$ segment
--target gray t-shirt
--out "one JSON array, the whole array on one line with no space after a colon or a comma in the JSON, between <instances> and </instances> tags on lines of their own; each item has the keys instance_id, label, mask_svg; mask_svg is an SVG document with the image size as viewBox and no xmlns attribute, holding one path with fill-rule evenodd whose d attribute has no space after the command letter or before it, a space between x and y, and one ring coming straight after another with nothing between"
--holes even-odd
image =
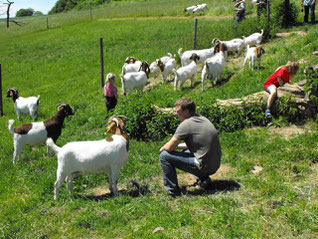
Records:
<instances>
[{"instance_id":1,"label":"gray t-shirt","mask_svg":"<svg viewBox=\"0 0 318 239\"><path fill-rule=\"evenodd\" d=\"M214 126L208 119L203 116L199 116L195 115L188 118L183 121L178 127L175 132L174 137L185 142L188 148L194 155L200 164L199 168L204 172L210 173L214 173L218 169L220 165L221 155L222 154L218 134Z\"/></svg>"}]
</instances>

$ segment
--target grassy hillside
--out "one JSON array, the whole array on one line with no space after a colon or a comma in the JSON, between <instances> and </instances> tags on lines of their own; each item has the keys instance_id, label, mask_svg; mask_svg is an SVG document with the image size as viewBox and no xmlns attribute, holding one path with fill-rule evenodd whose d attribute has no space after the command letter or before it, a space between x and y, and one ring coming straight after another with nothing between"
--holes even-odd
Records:
<instances>
[{"instance_id":1,"label":"grassy hillside","mask_svg":"<svg viewBox=\"0 0 318 239\"><path fill-rule=\"evenodd\" d=\"M180 174L180 183L186 195L174 200L166 195L162 185L161 169L158 161L159 149L170 136L161 141L139 141L131 139L129 162L121 170L119 180L120 196L111 198L108 194L108 183L106 174L85 176L74 180L75 199L71 199L65 185L61 189L59 199L53 202L53 190L56 177L56 157L46 153L46 146L25 147L22 154L23 161L12 165L12 136L7 128L8 120L15 119L14 127L33 120L28 116L17 120L12 100L4 98L4 116L0 118L0 237L5 238L278 238L314 238L318 236L317 197L318 192L317 169L317 149L318 135L315 122L309 121L297 128L261 128L245 129L220 135L223 154L221 167L210 190L203 191L190 186L192 182L188 174ZM14 26L7 31L0 31L0 59L2 67L3 95L9 87L18 87L22 96L41 95L41 108L38 120L44 120L54 115L58 103L68 103L76 109L75 115L67 119L62 134L57 143L59 147L74 140L94 140L104 138L105 129L102 125L105 109L100 81L99 50L99 39L103 37L104 47L105 73L112 72L117 76L116 86L120 89L119 75L124 60L128 55L151 62L168 52L175 53L181 46L184 50L192 49L194 17L185 18L104 20L108 18L96 14L91 22L88 15L71 13L55 16L60 23L46 30L45 18L31 18L30 23L21 28ZM230 56L222 85L213 88L207 82L205 93L201 92L200 76L197 76L195 86L192 90L187 82L184 91L173 92L173 84L156 84L148 91L119 97L118 111L132 106L130 111L133 116L135 102L145 101L164 107L173 107L175 100L182 96L191 96L198 106L209 103L213 104L217 98L224 99L240 97L263 90L263 82L277 67L289 60L307 59L308 64L317 64L318 60L311 54L318 49L317 26L298 26L286 31L304 31L305 35L292 34L285 37L276 37L263 44L266 52L262 61L262 69L253 71L241 68L243 57ZM213 38L230 39L250 34L261 29L252 15L237 28L233 29L233 18L227 19L232 4L229 0L220 20L212 18L199 19L198 48L208 48ZM132 3L122 3L120 12L116 4L110 9L97 11L109 11L108 17L144 16L144 2ZM166 12L167 16L183 16L177 10L191 1L151 1L148 16L158 16L172 5L176 5L174 12ZM274 124L284 126L284 120L279 118ZM256 166L262 167L261 173L252 173ZM162 231L152 234L155 227L164 227ZM298 74L295 81L303 79L302 74ZM211 6L208 15L216 9Z\"/></svg>"}]
</instances>

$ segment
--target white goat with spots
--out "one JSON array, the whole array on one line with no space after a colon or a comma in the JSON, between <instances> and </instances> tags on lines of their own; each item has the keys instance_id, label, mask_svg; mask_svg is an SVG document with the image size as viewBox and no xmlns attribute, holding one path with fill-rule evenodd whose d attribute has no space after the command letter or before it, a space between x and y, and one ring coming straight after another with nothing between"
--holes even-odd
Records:
<instances>
[{"instance_id":1,"label":"white goat with spots","mask_svg":"<svg viewBox=\"0 0 318 239\"><path fill-rule=\"evenodd\" d=\"M109 187L111 195L117 195L118 193L117 185L119 172L122 167L128 160L129 139L126 133L122 119L117 116L113 116L108 120L107 132L104 134L113 133L112 137L105 139L94 141L84 141L70 142L62 147L56 146L50 137L46 142L47 145L52 148L57 155L58 162L57 173L57 178L55 183L54 196L54 200L56 200L58 196L60 188L64 180L66 181L71 196L73 196L74 190L73 191L72 181L75 177L86 174L94 174L106 172L108 173L109 183Z\"/></svg>"}]
</instances>

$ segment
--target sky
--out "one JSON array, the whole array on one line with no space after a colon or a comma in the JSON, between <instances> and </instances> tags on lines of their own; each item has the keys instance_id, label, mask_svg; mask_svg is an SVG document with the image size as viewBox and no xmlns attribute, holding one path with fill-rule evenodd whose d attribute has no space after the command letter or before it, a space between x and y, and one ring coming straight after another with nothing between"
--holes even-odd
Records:
<instances>
[{"instance_id":1,"label":"sky","mask_svg":"<svg viewBox=\"0 0 318 239\"><path fill-rule=\"evenodd\" d=\"M44 14L46 14L53 8L55 4L58 0L8 0L11 2L15 2L11 5L10 10L10 16L14 17L17 11L21 9L21 8L25 9L30 8L34 9L36 11L40 11ZM3 13L5 8L5 11L7 7L7 5L4 5L5 7L6 8L1 7L1 13ZM7 0L2 0L1 2L7 2Z\"/></svg>"}]
</instances>

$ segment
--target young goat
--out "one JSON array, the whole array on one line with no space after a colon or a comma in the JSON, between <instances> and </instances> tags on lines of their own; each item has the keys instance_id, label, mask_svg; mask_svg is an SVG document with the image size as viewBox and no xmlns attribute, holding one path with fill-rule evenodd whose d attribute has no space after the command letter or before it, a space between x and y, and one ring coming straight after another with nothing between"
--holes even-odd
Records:
<instances>
[{"instance_id":1,"label":"young goat","mask_svg":"<svg viewBox=\"0 0 318 239\"><path fill-rule=\"evenodd\" d=\"M207 4L200 4L199 6L198 4L196 8L192 10L192 13L200 12L200 11L204 12L205 10L206 8L207 10Z\"/></svg>"},{"instance_id":2,"label":"young goat","mask_svg":"<svg viewBox=\"0 0 318 239\"><path fill-rule=\"evenodd\" d=\"M225 57L227 60L227 52L237 52L238 56L240 56L245 45L244 46L244 42L241 38L240 40L239 38L227 41L221 41L216 38L215 37L212 41L212 45L216 45L222 43L224 43L227 48L227 51L225 53Z\"/></svg>"},{"instance_id":3,"label":"young goat","mask_svg":"<svg viewBox=\"0 0 318 239\"><path fill-rule=\"evenodd\" d=\"M56 142L62 131L63 123L65 118L70 115L74 115L74 110L67 104L63 104L58 107L58 111L55 116L54 116L48 120L41 122L35 122L21 125L16 128L13 128L14 119L9 120L9 124L8 127L13 136L14 147L13 160L14 165L18 156L19 160L22 161L21 155L24 145L34 145L44 143L48 137L52 138Z\"/></svg>"},{"instance_id":4,"label":"young goat","mask_svg":"<svg viewBox=\"0 0 318 239\"><path fill-rule=\"evenodd\" d=\"M159 68L162 74L162 77L163 81L166 81L167 77L171 74L173 73L173 69L175 68L176 64L176 60L173 58L171 58L168 62L164 63L159 59L157 59L157 65Z\"/></svg>"},{"instance_id":5,"label":"young goat","mask_svg":"<svg viewBox=\"0 0 318 239\"><path fill-rule=\"evenodd\" d=\"M54 200L56 200L58 196L60 188L64 180L66 180L69 191L72 197L74 192L72 185L72 181L75 177L86 174L95 174L104 172L108 172L110 195L118 195L117 185L119 172L121 168L128 160L129 139L125 130L123 120L117 116L113 116L109 119L106 134L110 133L115 135L109 138L96 141L81 141L68 143L62 147L56 146L51 138L46 141L47 145L51 147L57 155L58 162L57 173L57 178L55 183L54 196Z\"/></svg>"},{"instance_id":6,"label":"young goat","mask_svg":"<svg viewBox=\"0 0 318 239\"><path fill-rule=\"evenodd\" d=\"M128 89L130 93L133 89L138 88L142 91L144 86L145 86L149 77L150 71L149 66L147 62L143 62L138 72L131 72L124 74L126 75L121 74L120 76L122 85L122 89L125 96Z\"/></svg>"},{"instance_id":7,"label":"young goat","mask_svg":"<svg viewBox=\"0 0 318 239\"><path fill-rule=\"evenodd\" d=\"M18 120L20 120L20 117L21 113L25 115L27 114L31 115L32 119L35 120L36 120L39 111L40 99L40 95L36 96L38 97L33 96L25 98L24 97L20 97L19 94L18 90L15 88L9 88L7 92L7 97L13 99L15 109L17 114Z\"/></svg>"},{"instance_id":8,"label":"young goat","mask_svg":"<svg viewBox=\"0 0 318 239\"><path fill-rule=\"evenodd\" d=\"M186 51L183 53L182 54L182 49L181 47L178 51L179 57L180 55L181 63L182 67L183 67L190 64L193 61L189 59L192 55L194 53L198 56L200 60L197 61L199 61L203 64L205 60L213 56L215 52L215 48L213 47L212 47L208 49L196 50L192 50Z\"/></svg>"},{"instance_id":9,"label":"young goat","mask_svg":"<svg viewBox=\"0 0 318 239\"><path fill-rule=\"evenodd\" d=\"M214 56L210 58L205 61L201 75L202 79L201 78L202 86L202 91L204 91L204 85L206 76L211 82L213 87L214 85L214 80L215 78L218 82L220 80L224 71L226 62L225 59L225 54L227 49L225 45L226 44L221 43L219 46L219 52L214 55Z\"/></svg>"},{"instance_id":10,"label":"young goat","mask_svg":"<svg viewBox=\"0 0 318 239\"><path fill-rule=\"evenodd\" d=\"M247 37L245 37L243 36L244 45L246 46L249 45L250 47L253 46L259 45L261 43L263 34L264 32L262 28L261 33L255 33Z\"/></svg>"},{"instance_id":11,"label":"young goat","mask_svg":"<svg viewBox=\"0 0 318 239\"><path fill-rule=\"evenodd\" d=\"M123 75L129 72L138 72L140 69L140 65L141 67L142 62L133 57L127 57L124 64L122 68L122 73Z\"/></svg>"},{"instance_id":12,"label":"young goat","mask_svg":"<svg viewBox=\"0 0 318 239\"><path fill-rule=\"evenodd\" d=\"M192 12L196 7L197 9L198 5L195 5L188 7L183 10L185 12Z\"/></svg>"},{"instance_id":13,"label":"young goat","mask_svg":"<svg viewBox=\"0 0 318 239\"><path fill-rule=\"evenodd\" d=\"M250 61L249 63L249 67L252 68L253 71L254 69L255 62L257 59L258 63L258 70L260 67L261 56L265 53L265 51L262 47L262 46L253 47L249 47L249 45L247 45L247 50L245 58L243 64L244 67L248 59Z\"/></svg>"},{"instance_id":14,"label":"young goat","mask_svg":"<svg viewBox=\"0 0 318 239\"><path fill-rule=\"evenodd\" d=\"M178 83L180 80L180 88L182 91L182 86L188 78L189 79L191 80L191 88L193 85L193 81L197 74L197 61L201 59L200 58L197 54L193 53L189 59L193 60L192 61L190 64L180 68L177 70L173 70L174 74L175 74L174 83L174 88L175 92L177 89Z\"/></svg>"},{"instance_id":15,"label":"young goat","mask_svg":"<svg viewBox=\"0 0 318 239\"><path fill-rule=\"evenodd\" d=\"M150 72L153 73L157 72L158 70L159 72L159 68L157 64L157 60L151 63L149 69L150 67ZM162 64L166 64L169 60L173 58L172 54L171 53L167 53L167 56L164 56L159 59L164 63ZM175 59L175 56L174 57Z\"/></svg>"}]
</instances>

